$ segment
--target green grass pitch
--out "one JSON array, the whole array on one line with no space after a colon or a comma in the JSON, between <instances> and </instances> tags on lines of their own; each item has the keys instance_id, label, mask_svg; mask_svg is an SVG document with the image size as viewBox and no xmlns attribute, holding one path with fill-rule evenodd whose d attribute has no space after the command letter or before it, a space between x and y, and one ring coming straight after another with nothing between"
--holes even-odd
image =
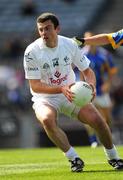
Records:
<instances>
[{"instance_id":1,"label":"green grass pitch","mask_svg":"<svg viewBox=\"0 0 123 180\"><path fill-rule=\"evenodd\" d=\"M46 180L123 180L123 171L118 171L114 170L110 165L108 165L102 146L95 149L93 149L89 147L75 147L76 150L84 161L85 163L85 167L83 172L81 173L72 173L70 170L70 165L66 158L64 156L62 152L57 148L51 148L29 149L16 149L0 150L0 180L39 180L37 179ZM123 156L123 146L116 147L117 148L122 158Z\"/></svg>"}]
</instances>

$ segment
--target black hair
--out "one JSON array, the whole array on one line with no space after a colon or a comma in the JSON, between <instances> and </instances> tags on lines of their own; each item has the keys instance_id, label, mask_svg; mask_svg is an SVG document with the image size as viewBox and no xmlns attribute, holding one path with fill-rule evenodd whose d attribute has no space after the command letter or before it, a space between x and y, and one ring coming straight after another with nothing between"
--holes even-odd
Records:
<instances>
[{"instance_id":1,"label":"black hair","mask_svg":"<svg viewBox=\"0 0 123 180\"><path fill-rule=\"evenodd\" d=\"M42 14L37 18L37 23L42 23L48 20L50 20L54 25L55 30L56 29L58 25L59 27L59 21L56 15L52 13L47 12Z\"/></svg>"}]
</instances>

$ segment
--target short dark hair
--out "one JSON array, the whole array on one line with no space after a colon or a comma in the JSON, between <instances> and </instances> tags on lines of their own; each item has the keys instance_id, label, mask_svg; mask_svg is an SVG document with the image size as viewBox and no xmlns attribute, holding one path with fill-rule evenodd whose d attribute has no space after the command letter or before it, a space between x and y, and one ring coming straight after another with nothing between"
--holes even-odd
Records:
<instances>
[{"instance_id":1,"label":"short dark hair","mask_svg":"<svg viewBox=\"0 0 123 180\"><path fill-rule=\"evenodd\" d=\"M59 21L56 15L52 13L47 12L42 14L37 18L37 23L42 23L48 20L51 20L52 24L53 22L54 26L55 30L58 25L59 27Z\"/></svg>"}]
</instances>

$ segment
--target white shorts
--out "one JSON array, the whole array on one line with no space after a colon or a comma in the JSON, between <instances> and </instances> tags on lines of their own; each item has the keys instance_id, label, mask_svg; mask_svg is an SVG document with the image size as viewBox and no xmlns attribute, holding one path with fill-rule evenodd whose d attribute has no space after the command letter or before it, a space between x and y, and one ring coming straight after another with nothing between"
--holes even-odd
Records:
<instances>
[{"instance_id":1,"label":"white shorts","mask_svg":"<svg viewBox=\"0 0 123 180\"><path fill-rule=\"evenodd\" d=\"M58 113L62 113L72 118L77 118L78 116L79 110L80 112L80 107L75 106L73 103L69 102L67 98L62 94L58 94L54 96L43 97L39 98L36 100L35 101L33 104L33 109L34 109L36 113L40 114L44 105L49 105L53 107Z\"/></svg>"},{"instance_id":2,"label":"white shorts","mask_svg":"<svg viewBox=\"0 0 123 180\"><path fill-rule=\"evenodd\" d=\"M104 93L106 94L102 94L101 96L96 96L96 97L93 102L94 104L103 108L107 108L112 106L112 104L110 96L108 93Z\"/></svg>"}]
</instances>

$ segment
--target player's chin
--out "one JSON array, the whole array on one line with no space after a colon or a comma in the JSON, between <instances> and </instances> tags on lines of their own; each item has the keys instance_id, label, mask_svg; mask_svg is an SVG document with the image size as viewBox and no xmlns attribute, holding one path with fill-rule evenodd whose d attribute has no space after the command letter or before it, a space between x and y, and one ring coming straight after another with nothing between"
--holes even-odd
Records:
<instances>
[{"instance_id":1,"label":"player's chin","mask_svg":"<svg viewBox=\"0 0 123 180\"><path fill-rule=\"evenodd\" d=\"M47 37L43 37L43 41L46 42L48 41L48 38Z\"/></svg>"},{"instance_id":2,"label":"player's chin","mask_svg":"<svg viewBox=\"0 0 123 180\"><path fill-rule=\"evenodd\" d=\"M43 42L46 44L47 43L47 39L43 38Z\"/></svg>"},{"instance_id":3,"label":"player's chin","mask_svg":"<svg viewBox=\"0 0 123 180\"><path fill-rule=\"evenodd\" d=\"M43 40L45 41L44 42L46 46L50 47L51 42L50 41L48 38Z\"/></svg>"}]
</instances>

